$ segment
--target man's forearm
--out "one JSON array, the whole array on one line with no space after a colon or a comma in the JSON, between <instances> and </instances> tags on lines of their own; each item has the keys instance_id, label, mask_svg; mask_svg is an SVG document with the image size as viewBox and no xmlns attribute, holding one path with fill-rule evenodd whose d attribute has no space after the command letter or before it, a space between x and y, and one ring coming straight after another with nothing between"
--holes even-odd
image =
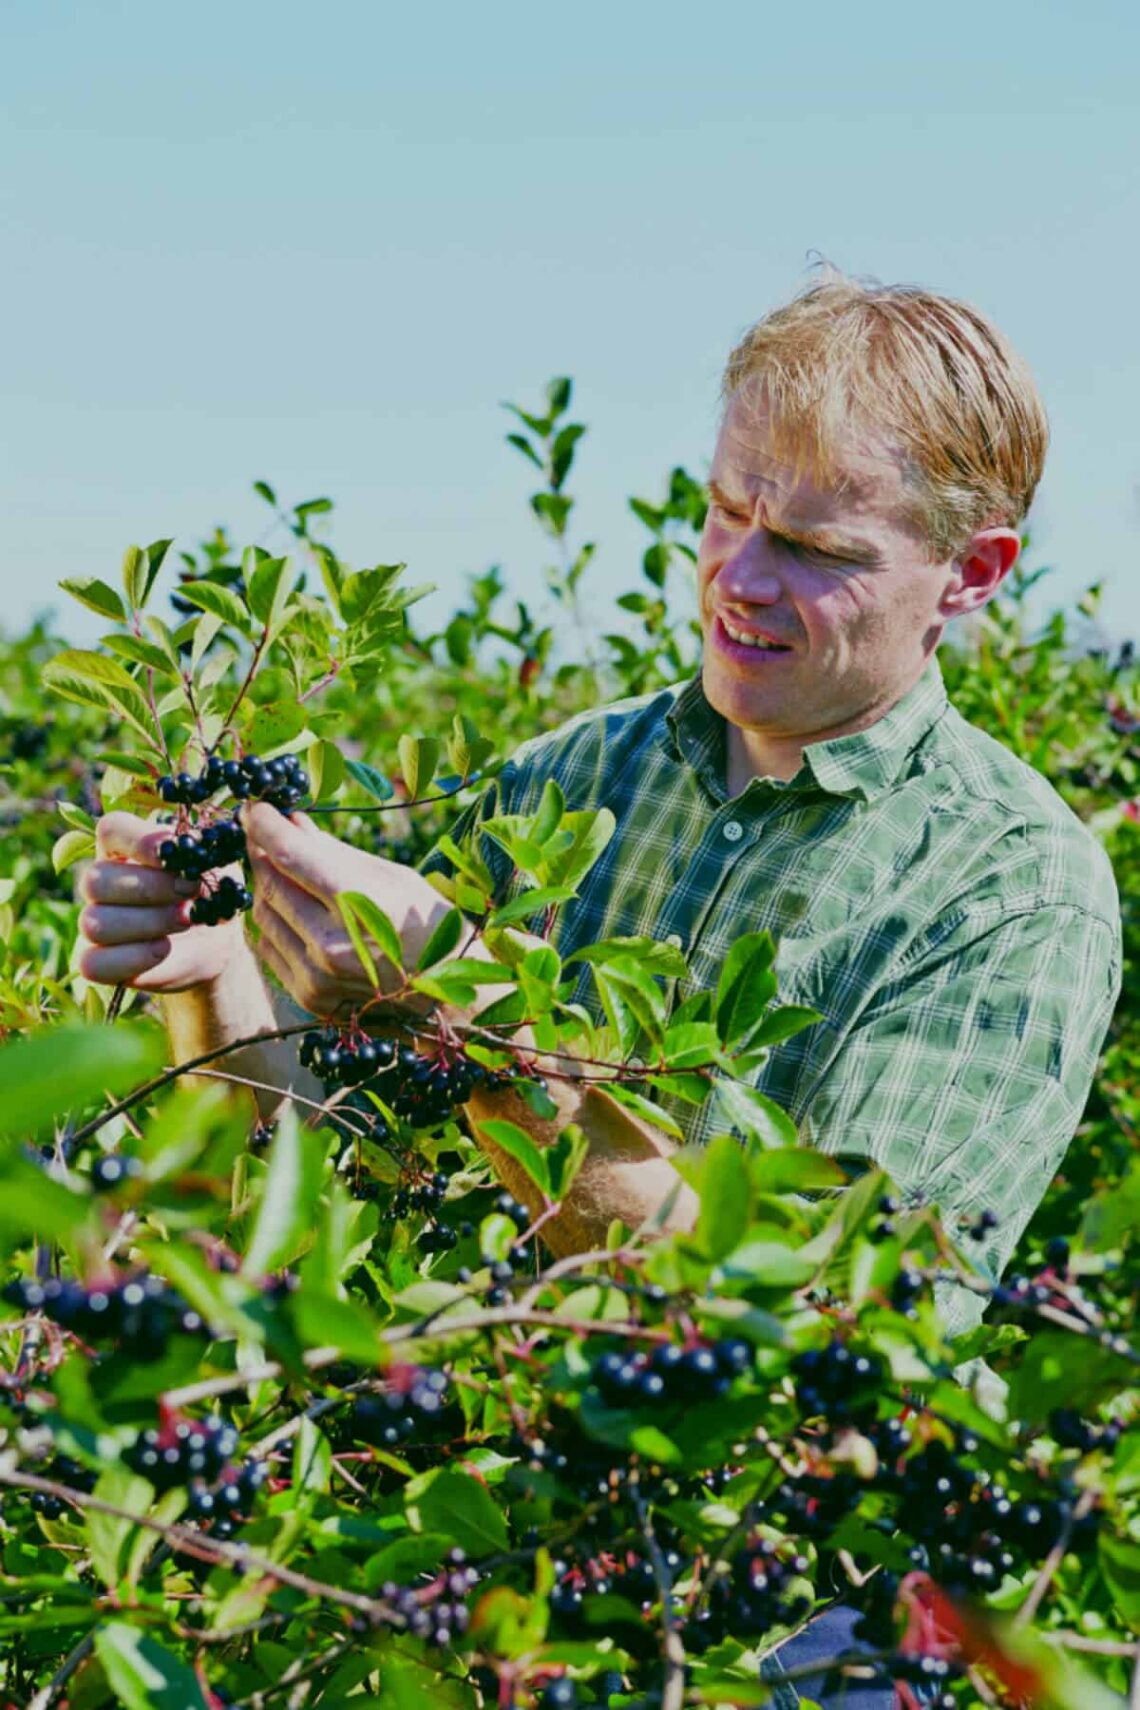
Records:
<instances>
[{"instance_id":1,"label":"man's forearm","mask_svg":"<svg viewBox=\"0 0 1140 1710\"><path fill-rule=\"evenodd\" d=\"M161 1015L170 1039L174 1063L180 1063L259 1033L270 1033L303 1019L302 1014L283 993L268 988L249 943L225 975L209 986L160 996ZM323 1095L320 1083L298 1065L297 1038L271 1039L227 1053L210 1066L225 1075L234 1075L258 1084L251 1089L260 1120L271 1121L279 1112L289 1091L320 1101Z\"/></svg>"},{"instance_id":2,"label":"man's forearm","mask_svg":"<svg viewBox=\"0 0 1140 1710\"><path fill-rule=\"evenodd\" d=\"M524 1128L541 1148L553 1144L562 1129L574 1122L582 1129L590 1150L558 1216L543 1227L544 1240L558 1257L603 1246L608 1228L616 1218L635 1230L650 1222L664 1231L690 1230L695 1223L700 1202L669 1160L674 1147L667 1137L617 1103L603 1089L577 1081L548 1082L558 1115L546 1120L537 1118L517 1092L476 1093L466 1107L475 1137L505 1186L536 1215L542 1208L537 1186L510 1155L503 1151L480 1126L484 1120L505 1118Z\"/></svg>"}]
</instances>

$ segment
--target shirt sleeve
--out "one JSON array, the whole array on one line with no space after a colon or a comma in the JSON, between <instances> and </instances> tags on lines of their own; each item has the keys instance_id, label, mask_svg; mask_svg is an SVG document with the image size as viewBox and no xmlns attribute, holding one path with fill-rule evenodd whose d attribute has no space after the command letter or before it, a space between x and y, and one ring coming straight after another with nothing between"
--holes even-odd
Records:
<instances>
[{"instance_id":1,"label":"shirt sleeve","mask_svg":"<svg viewBox=\"0 0 1140 1710\"><path fill-rule=\"evenodd\" d=\"M800 1128L801 1141L830 1153L854 1153L872 1160L889 1173L909 1205L937 1205L952 1234L987 1208L1000 1218L992 1238L972 1250L996 1281L1057 1169L1081 1119L1121 985L1120 928L1073 905L1059 904L988 920L966 916L926 954L921 950L896 979L876 993L820 1084L810 1093ZM957 1334L980 1320L985 1300L951 1284L942 1305L949 1334Z\"/></svg>"}]
</instances>

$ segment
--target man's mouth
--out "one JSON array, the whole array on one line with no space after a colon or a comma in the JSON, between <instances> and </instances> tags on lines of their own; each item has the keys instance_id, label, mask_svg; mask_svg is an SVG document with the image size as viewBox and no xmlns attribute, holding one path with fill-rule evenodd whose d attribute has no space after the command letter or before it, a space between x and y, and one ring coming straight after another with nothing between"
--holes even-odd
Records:
<instances>
[{"instance_id":1,"label":"man's mouth","mask_svg":"<svg viewBox=\"0 0 1140 1710\"><path fill-rule=\"evenodd\" d=\"M717 618L724 632L730 641L759 651L784 652L792 650L790 644L780 642L775 638L762 631L741 628L722 613L718 613Z\"/></svg>"}]
</instances>

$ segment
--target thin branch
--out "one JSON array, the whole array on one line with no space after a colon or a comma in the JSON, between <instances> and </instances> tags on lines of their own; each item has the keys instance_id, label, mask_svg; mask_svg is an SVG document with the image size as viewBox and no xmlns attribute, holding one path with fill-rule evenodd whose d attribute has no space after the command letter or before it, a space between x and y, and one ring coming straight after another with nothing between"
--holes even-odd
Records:
<instances>
[{"instance_id":1,"label":"thin branch","mask_svg":"<svg viewBox=\"0 0 1140 1710\"><path fill-rule=\"evenodd\" d=\"M60 1697L63 1689L77 1669L94 1649L94 1630L80 1640L64 1660L50 1681L30 1699L26 1710L50 1710Z\"/></svg>"}]
</instances>

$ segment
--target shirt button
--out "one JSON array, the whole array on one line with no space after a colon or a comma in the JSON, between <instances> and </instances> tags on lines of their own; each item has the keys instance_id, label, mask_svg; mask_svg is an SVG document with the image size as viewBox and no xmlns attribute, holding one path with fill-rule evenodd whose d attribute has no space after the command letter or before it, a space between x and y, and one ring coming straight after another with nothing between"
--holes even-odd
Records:
<instances>
[{"instance_id":1,"label":"shirt button","mask_svg":"<svg viewBox=\"0 0 1140 1710\"><path fill-rule=\"evenodd\" d=\"M674 932L667 935L664 942L671 947L679 950L682 946L683 942L682 936L678 933Z\"/></svg>"},{"instance_id":2,"label":"shirt button","mask_svg":"<svg viewBox=\"0 0 1140 1710\"><path fill-rule=\"evenodd\" d=\"M741 823L736 820L728 820L723 826L722 830L725 840L734 843L740 840L745 832Z\"/></svg>"}]
</instances>

